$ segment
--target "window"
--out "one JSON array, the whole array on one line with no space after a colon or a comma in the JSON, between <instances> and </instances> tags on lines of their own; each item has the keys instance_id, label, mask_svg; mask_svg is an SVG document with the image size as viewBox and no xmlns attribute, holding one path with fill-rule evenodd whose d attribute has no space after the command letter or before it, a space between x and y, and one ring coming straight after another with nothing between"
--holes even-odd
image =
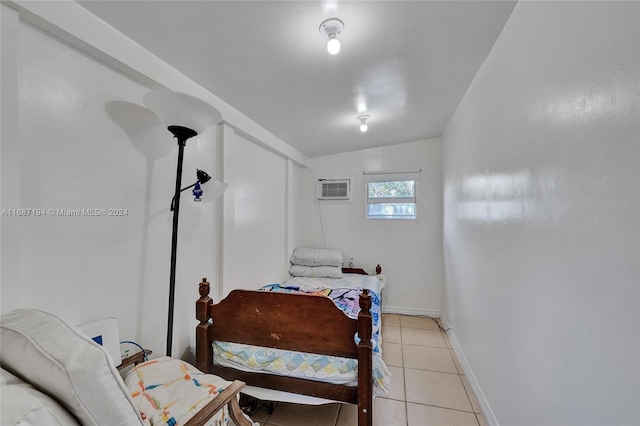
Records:
<instances>
[{"instance_id":1,"label":"window","mask_svg":"<svg viewBox=\"0 0 640 426\"><path fill-rule=\"evenodd\" d=\"M416 219L416 179L398 180L390 180L380 181L378 177L377 181L367 182L367 219L397 219L401 220L412 219Z\"/></svg>"}]
</instances>

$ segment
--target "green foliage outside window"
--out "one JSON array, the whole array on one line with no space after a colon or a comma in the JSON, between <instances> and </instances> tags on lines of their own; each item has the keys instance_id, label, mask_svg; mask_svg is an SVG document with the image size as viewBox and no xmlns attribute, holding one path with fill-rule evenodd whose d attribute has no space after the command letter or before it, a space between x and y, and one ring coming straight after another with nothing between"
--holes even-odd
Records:
<instances>
[{"instance_id":1,"label":"green foliage outside window","mask_svg":"<svg viewBox=\"0 0 640 426\"><path fill-rule=\"evenodd\" d=\"M369 198L396 198L415 197L415 181L412 180L408 181L399 181L377 182L372 182L368 184L368 194Z\"/></svg>"},{"instance_id":2,"label":"green foliage outside window","mask_svg":"<svg viewBox=\"0 0 640 426\"><path fill-rule=\"evenodd\" d=\"M368 193L367 200L368 204L367 213L367 219L416 219L416 207L415 184L415 180L372 182L367 183L367 189Z\"/></svg>"}]
</instances>

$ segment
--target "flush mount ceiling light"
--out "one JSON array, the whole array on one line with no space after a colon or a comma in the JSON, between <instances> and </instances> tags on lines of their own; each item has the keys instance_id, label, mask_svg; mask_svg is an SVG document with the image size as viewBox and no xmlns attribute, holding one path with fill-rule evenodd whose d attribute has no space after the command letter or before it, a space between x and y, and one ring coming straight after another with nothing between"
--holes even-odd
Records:
<instances>
[{"instance_id":1,"label":"flush mount ceiling light","mask_svg":"<svg viewBox=\"0 0 640 426\"><path fill-rule=\"evenodd\" d=\"M368 128L368 126L366 123L366 121L369 117L369 115L362 115L357 117L357 120L360 120L361 124L360 125L360 131L362 132L366 132Z\"/></svg>"},{"instance_id":2,"label":"flush mount ceiling light","mask_svg":"<svg viewBox=\"0 0 640 426\"><path fill-rule=\"evenodd\" d=\"M328 36L329 40L327 44L327 49L329 53L333 55L337 54L340 50L340 42L337 37L343 29L344 25L343 21L337 18L329 18L321 23L319 29L320 32L325 34Z\"/></svg>"}]
</instances>

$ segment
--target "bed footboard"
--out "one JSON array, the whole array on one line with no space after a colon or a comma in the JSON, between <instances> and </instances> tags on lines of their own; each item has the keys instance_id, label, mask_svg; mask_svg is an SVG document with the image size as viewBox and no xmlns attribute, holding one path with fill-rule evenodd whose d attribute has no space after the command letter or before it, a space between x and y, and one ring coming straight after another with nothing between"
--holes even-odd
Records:
<instances>
[{"instance_id":1,"label":"bed footboard","mask_svg":"<svg viewBox=\"0 0 640 426\"><path fill-rule=\"evenodd\" d=\"M246 290L234 290L224 299L215 305L209 295L210 285L204 277L199 286L200 297L196 302L196 317L199 322L196 328L196 365L201 371L217 375L227 380L241 380L248 385L306 395L354 404L358 404L358 426L372 426L373 380L372 376L373 362L371 295L364 289L360 296L360 312L357 320L347 317L329 298L317 295ZM231 368L214 365L212 341L225 341L272 348L353 358L358 360L358 386L354 387L263 373L248 373ZM332 333L321 333L331 323ZM354 338L356 332L360 341L355 345Z\"/></svg>"}]
</instances>

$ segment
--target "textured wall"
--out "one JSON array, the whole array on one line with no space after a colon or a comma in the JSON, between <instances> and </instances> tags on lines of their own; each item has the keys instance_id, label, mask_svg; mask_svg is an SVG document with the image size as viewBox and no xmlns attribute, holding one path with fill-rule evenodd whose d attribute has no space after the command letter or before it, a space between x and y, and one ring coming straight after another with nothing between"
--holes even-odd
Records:
<instances>
[{"instance_id":1,"label":"textured wall","mask_svg":"<svg viewBox=\"0 0 640 426\"><path fill-rule=\"evenodd\" d=\"M607 424L639 424L640 377L638 369L640 328L639 178L639 2L520 2L444 133L445 216L444 223L446 271L445 312L464 355L492 411L488 420L506 425Z\"/></svg>"}]
</instances>

